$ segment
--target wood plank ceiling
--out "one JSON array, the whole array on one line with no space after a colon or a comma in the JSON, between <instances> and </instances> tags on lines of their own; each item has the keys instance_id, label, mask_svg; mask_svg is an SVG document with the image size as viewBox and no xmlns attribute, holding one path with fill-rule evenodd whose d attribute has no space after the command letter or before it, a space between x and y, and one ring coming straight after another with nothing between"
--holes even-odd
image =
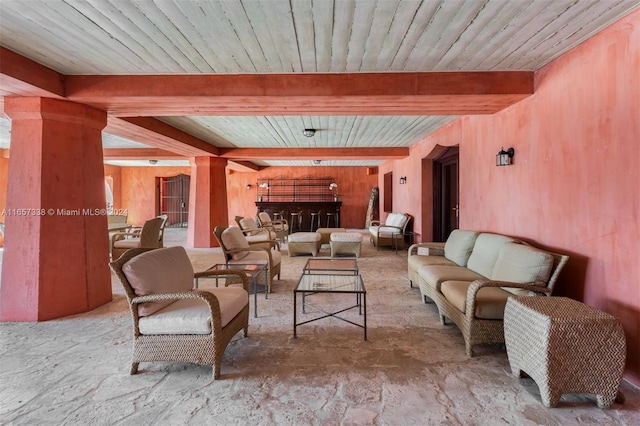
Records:
<instances>
[{"instance_id":1,"label":"wood plank ceiling","mask_svg":"<svg viewBox=\"0 0 640 426\"><path fill-rule=\"evenodd\" d=\"M42 1L2 0L0 4L0 45L66 76L240 74L473 72L478 71L535 71L613 22L640 6L638 0L327 0L265 0L221 1L171 0L52 0ZM394 115L339 114L326 111L322 114L279 113L252 115L200 114L156 116L163 122L218 148L288 148L290 155L300 148L362 148L409 147L454 118L455 114L428 115L417 113ZM146 146L105 132L104 147L140 148ZM328 165L377 165L382 159L332 159ZM258 165L309 165L309 159L287 160L283 159L254 160ZM5 118L0 121L0 147L8 147L9 127ZM314 137L307 138L302 135L303 128L319 129ZM18 94L9 87L1 87L3 95Z\"/></svg>"}]
</instances>

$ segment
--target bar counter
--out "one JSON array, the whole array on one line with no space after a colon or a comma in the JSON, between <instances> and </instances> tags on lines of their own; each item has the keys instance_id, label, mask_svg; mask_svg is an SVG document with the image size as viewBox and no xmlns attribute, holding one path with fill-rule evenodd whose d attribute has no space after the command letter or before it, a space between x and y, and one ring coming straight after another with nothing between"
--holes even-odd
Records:
<instances>
[{"instance_id":1,"label":"bar counter","mask_svg":"<svg viewBox=\"0 0 640 426\"><path fill-rule=\"evenodd\" d=\"M297 223L294 228L290 213L301 211L302 220L301 231L311 231L311 213L321 211L320 218L320 226L314 224L313 231L319 227L336 227L340 227L340 213L341 201L332 202L322 201L307 201L303 202L289 201L262 201L255 202L258 212L266 211L273 218L275 214L283 212L284 217L289 223L289 228L298 231ZM328 226L327 225L327 213L335 213L336 223L334 224L332 219Z\"/></svg>"}]
</instances>

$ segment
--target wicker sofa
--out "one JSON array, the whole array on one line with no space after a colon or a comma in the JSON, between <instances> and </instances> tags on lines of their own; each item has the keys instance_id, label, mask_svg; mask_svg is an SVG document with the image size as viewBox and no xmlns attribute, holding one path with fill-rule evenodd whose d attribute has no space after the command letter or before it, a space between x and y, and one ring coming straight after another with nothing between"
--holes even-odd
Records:
<instances>
[{"instance_id":1,"label":"wicker sofa","mask_svg":"<svg viewBox=\"0 0 640 426\"><path fill-rule=\"evenodd\" d=\"M467 355L472 356L473 345L504 343L503 319L506 302L510 296L550 296L560 272L568 260L568 256L541 250L516 239L502 235L464 230L454 230L445 243L422 243L412 245L408 251L408 274L411 285L417 283L425 303L435 302L443 325L447 317L458 326L463 335Z\"/></svg>"}]
</instances>

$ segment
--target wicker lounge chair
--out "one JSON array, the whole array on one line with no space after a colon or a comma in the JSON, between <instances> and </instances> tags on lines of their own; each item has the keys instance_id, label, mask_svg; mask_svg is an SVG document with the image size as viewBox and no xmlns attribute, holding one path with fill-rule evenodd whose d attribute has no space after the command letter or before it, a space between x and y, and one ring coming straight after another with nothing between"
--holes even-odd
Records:
<instances>
[{"instance_id":1,"label":"wicker lounge chair","mask_svg":"<svg viewBox=\"0 0 640 426\"><path fill-rule=\"evenodd\" d=\"M268 273L268 291L271 292L271 286L274 276L280 278L281 262L281 254L279 244L274 240L270 240L271 248L262 247L249 244L246 238L238 227L225 227L219 226L214 229L214 234L224 254L226 264L250 264L254 263L267 265Z\"/></svg>"},{"instance_id":2,"label":"wicker lounge chair","mask_svg":"<svg viewBox=\"0 0 640 426\"><path fill-rule=\"evenodd\" d=\"M139 362L167 361L186 362L213 366L213 379L219 378L222 358L228 343L241 329L247 337L249 311L248 280L243 272L219 271L193 272L192 265L183 247L172 247L160 249L130 249L118 259L110 263L111 268L117 275L124 288L133 321L133 350L130 374L137 374ZM197 277L212 276L219 274L236 274L243 287L216 288L210 291L193 290L193 280Z\"/></svg>"}]
</instances>

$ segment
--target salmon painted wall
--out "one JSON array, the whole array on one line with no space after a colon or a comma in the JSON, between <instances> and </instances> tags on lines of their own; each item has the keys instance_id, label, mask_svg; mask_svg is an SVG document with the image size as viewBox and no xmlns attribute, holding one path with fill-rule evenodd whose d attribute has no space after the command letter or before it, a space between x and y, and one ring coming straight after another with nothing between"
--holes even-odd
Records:
<instances>
[{"instance_id":1,"label":"salmon painted wall","mask_svg":"<svg viewBox=\"0 0 640 426\"><path fill-rule=\"evenodd\" d=\"M0 155L0 221L4 223L5 221L5 217L2 213L6 207L6 201L8 182L8 167L9 159L4 157L6 155ZM2 235L0 235L0 247L4 246L4 240ZM8 150L0 150L1 154L7 153L8 155Z\"/></svg>"},{"instance_id":2,"label":"salmon painted wall","mask_svg":"<svg viewBox=\"0 0 640 426\"><path fill-rule=\"evenodd\" d=\"M384 174L393 173L392 188L392 211L399 213L408 213L413 216L412 230L416 233L415 242L426 241L433 241L432 219L432 174L430 161L423 161L427 158L436 156L449 146L459 145L461 141L461 124L458 119L447 124L420 143L411 147L410 156L405 159L385 163L379 167L378 184L380 188L380 210L381 220L385 220L388 214L384 212L382 208L384 199L387 195L384 190ZM407 178L407 184L400 184L399 179L402 175Z\"/></svg>"},{"instance_id":3,"label":"salmon painted wall","mask_svg":"<svg viewBox=\"0 0 640 426\"><path fill-rule=\"evenodd\" d=\"M407 170L408 183L419 182L422 159L438 144L460 144L461 228L502 233L522 238L540 247L569 254L570 259L557 284L555 295L570 297L612 314L621 320L627 337L627 365L625 377L640 386L640 78L640 11L636 11L536 72L536 94L499 113L486 116L469 116L458 119L414 148L408 160L386 164L380 168L380 179L386 170ZM405 197L402 191L411 184L394 187L394 209L421 212L420 200ZM495 167L495 156L502 146L515 148L514 165L507 167Z\"/></svg>"},{"instance_id":4,"label":"salmon painted wall","mask_svg":"<svg viewBox=\"0 0 640 426\"><path fill-rule=\"evenodd\" d=\"M377 185L377 174L369 174L370 167L334 167L312 166L309 167L270 167L258 172L247 172L227 171L227 191L229 202L229 224L235 224L235 216L255 217L257 212L255 204L257 197L257 188L256 183L258 179L283 177L288 178L296 178L308 176L313 177L324 177L331 176L338 185L339 198L342 203L340 214L341 227L364 229L371 188ZM250 190L245 189L248 183L252 186Z\"/></svg>"},{"instance_id":5,"label":"salmon painted wall","mask_svg":"<svg viewBox=\"0 0 640 426\"><path fill-rule=\"evenodd\" d=\"M156 208L156 195L155 191L156 177L169 177L176 176L181 174L190 175L191 171L190 167L122 167L120 172L121 180L120 208L128 210L128 223L137 226L141 226L144 221L157 215Z\"/></svg>"}]
</instances>

